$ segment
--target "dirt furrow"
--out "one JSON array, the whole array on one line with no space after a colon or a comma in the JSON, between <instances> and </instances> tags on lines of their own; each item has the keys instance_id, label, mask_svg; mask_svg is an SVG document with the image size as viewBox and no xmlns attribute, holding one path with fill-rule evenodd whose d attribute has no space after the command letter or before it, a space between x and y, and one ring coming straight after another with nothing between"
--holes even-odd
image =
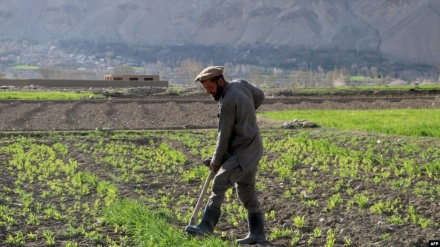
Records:
<instances>
[{"instance_id":1,"label":"dirt furrow","mask_svg":"<svg viewBox=\"0 0 440 247\"><path fill-rule=\"evenodd\" d=\"M57 130L92 130L105 128L114 129L130 129L134 130L149 129L210 128L215 128L217 124L217 104L207 96L201 97L190 98L169 98L159 99L155 98L137 99L119 99L97 100L69 101L0 101L0 131L23 131L40 130L44 131ZM258 111L320 109L402 109L412 108L417 109L427 109L440 108L440 98L436 97L422 98L390 98L375 99L359 97L341 100L329 98L325 99L289 98L267 98Z\"/></svg>"}]
</instances>

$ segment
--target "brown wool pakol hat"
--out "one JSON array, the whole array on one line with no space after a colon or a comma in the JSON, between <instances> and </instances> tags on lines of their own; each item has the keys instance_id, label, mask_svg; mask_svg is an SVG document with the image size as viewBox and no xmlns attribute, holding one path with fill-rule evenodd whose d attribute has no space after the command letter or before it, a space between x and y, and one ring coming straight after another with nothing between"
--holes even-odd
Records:
<instances>
[{"instance_id":1,"label":"brown wool pakol hat","mask_svg":"<svg viewBox=\"0 0 440 247\"><path fill-rule=\"evenodd\" d=\"M224 69L222 66L212 66L205 68L195 79L195 81L199 81L202 82L213 78L222 74Z\"/></svg>"}]
</instances>

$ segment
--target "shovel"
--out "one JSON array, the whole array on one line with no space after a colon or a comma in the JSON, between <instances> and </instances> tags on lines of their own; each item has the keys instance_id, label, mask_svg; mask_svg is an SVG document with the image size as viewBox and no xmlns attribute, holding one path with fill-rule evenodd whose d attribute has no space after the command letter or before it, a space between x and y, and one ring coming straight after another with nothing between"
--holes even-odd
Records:
<instances>
[{"instance_id":1,"label":"shovel","mask_svg":"<svg viewBox=\"0 0 440 247\"><path fill-rule=\"evenodd\" d=\"M210 182L214 176L214 174L213 170L210 170L208 177L206 179L204 184L200 195L194 210L192 215L190 219L189 225L195 225L197 221L197 215L200 209L203 202L203 200L206 195L207 190Z\"/></svg>"}]
</instances>

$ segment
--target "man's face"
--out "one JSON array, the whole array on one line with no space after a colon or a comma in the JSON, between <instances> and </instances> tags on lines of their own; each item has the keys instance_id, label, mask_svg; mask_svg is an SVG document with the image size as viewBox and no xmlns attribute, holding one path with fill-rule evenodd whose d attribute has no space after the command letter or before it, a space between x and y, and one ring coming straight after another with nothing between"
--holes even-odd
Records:
<instances>
[{"instance_id":1,"label":"man's face","mask_svg":"<svg viewBox=\"0 0 440 247\"><path fill-rule=\"evenodd\" d=\"M202 84L208 94L209 94L213 97L215 101L219 101L224 91L224 87L218 83L220 82L218 81L222 80L221 77L220 79L216 81L208 80L204 81Z\"/></svg>"}]
</instances>

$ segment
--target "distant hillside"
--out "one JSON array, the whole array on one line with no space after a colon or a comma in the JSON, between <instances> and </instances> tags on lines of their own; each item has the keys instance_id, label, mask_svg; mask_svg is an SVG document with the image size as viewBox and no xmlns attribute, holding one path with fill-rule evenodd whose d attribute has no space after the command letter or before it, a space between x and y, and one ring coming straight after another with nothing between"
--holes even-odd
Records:
<instances>
[{"instance_id":1,"label":"distant hillside","mask_svg":"<svg viewBox=\"0 0 440 247\"><path fill-rule=\"evenodd\" d=\"M60 43L69 44L80 42L98 47L108 44L120 44L127 47L170 46L204 46L217 45L237 48L241 46L256 47L305 47L311 50L328 50L381 53L394 61L406 61L430 64L440 64L440 0L434 0L244 0L76 0L15 0L0 2L0 39L26 40L56 45Z\"/></svg>"}]
</instances>

